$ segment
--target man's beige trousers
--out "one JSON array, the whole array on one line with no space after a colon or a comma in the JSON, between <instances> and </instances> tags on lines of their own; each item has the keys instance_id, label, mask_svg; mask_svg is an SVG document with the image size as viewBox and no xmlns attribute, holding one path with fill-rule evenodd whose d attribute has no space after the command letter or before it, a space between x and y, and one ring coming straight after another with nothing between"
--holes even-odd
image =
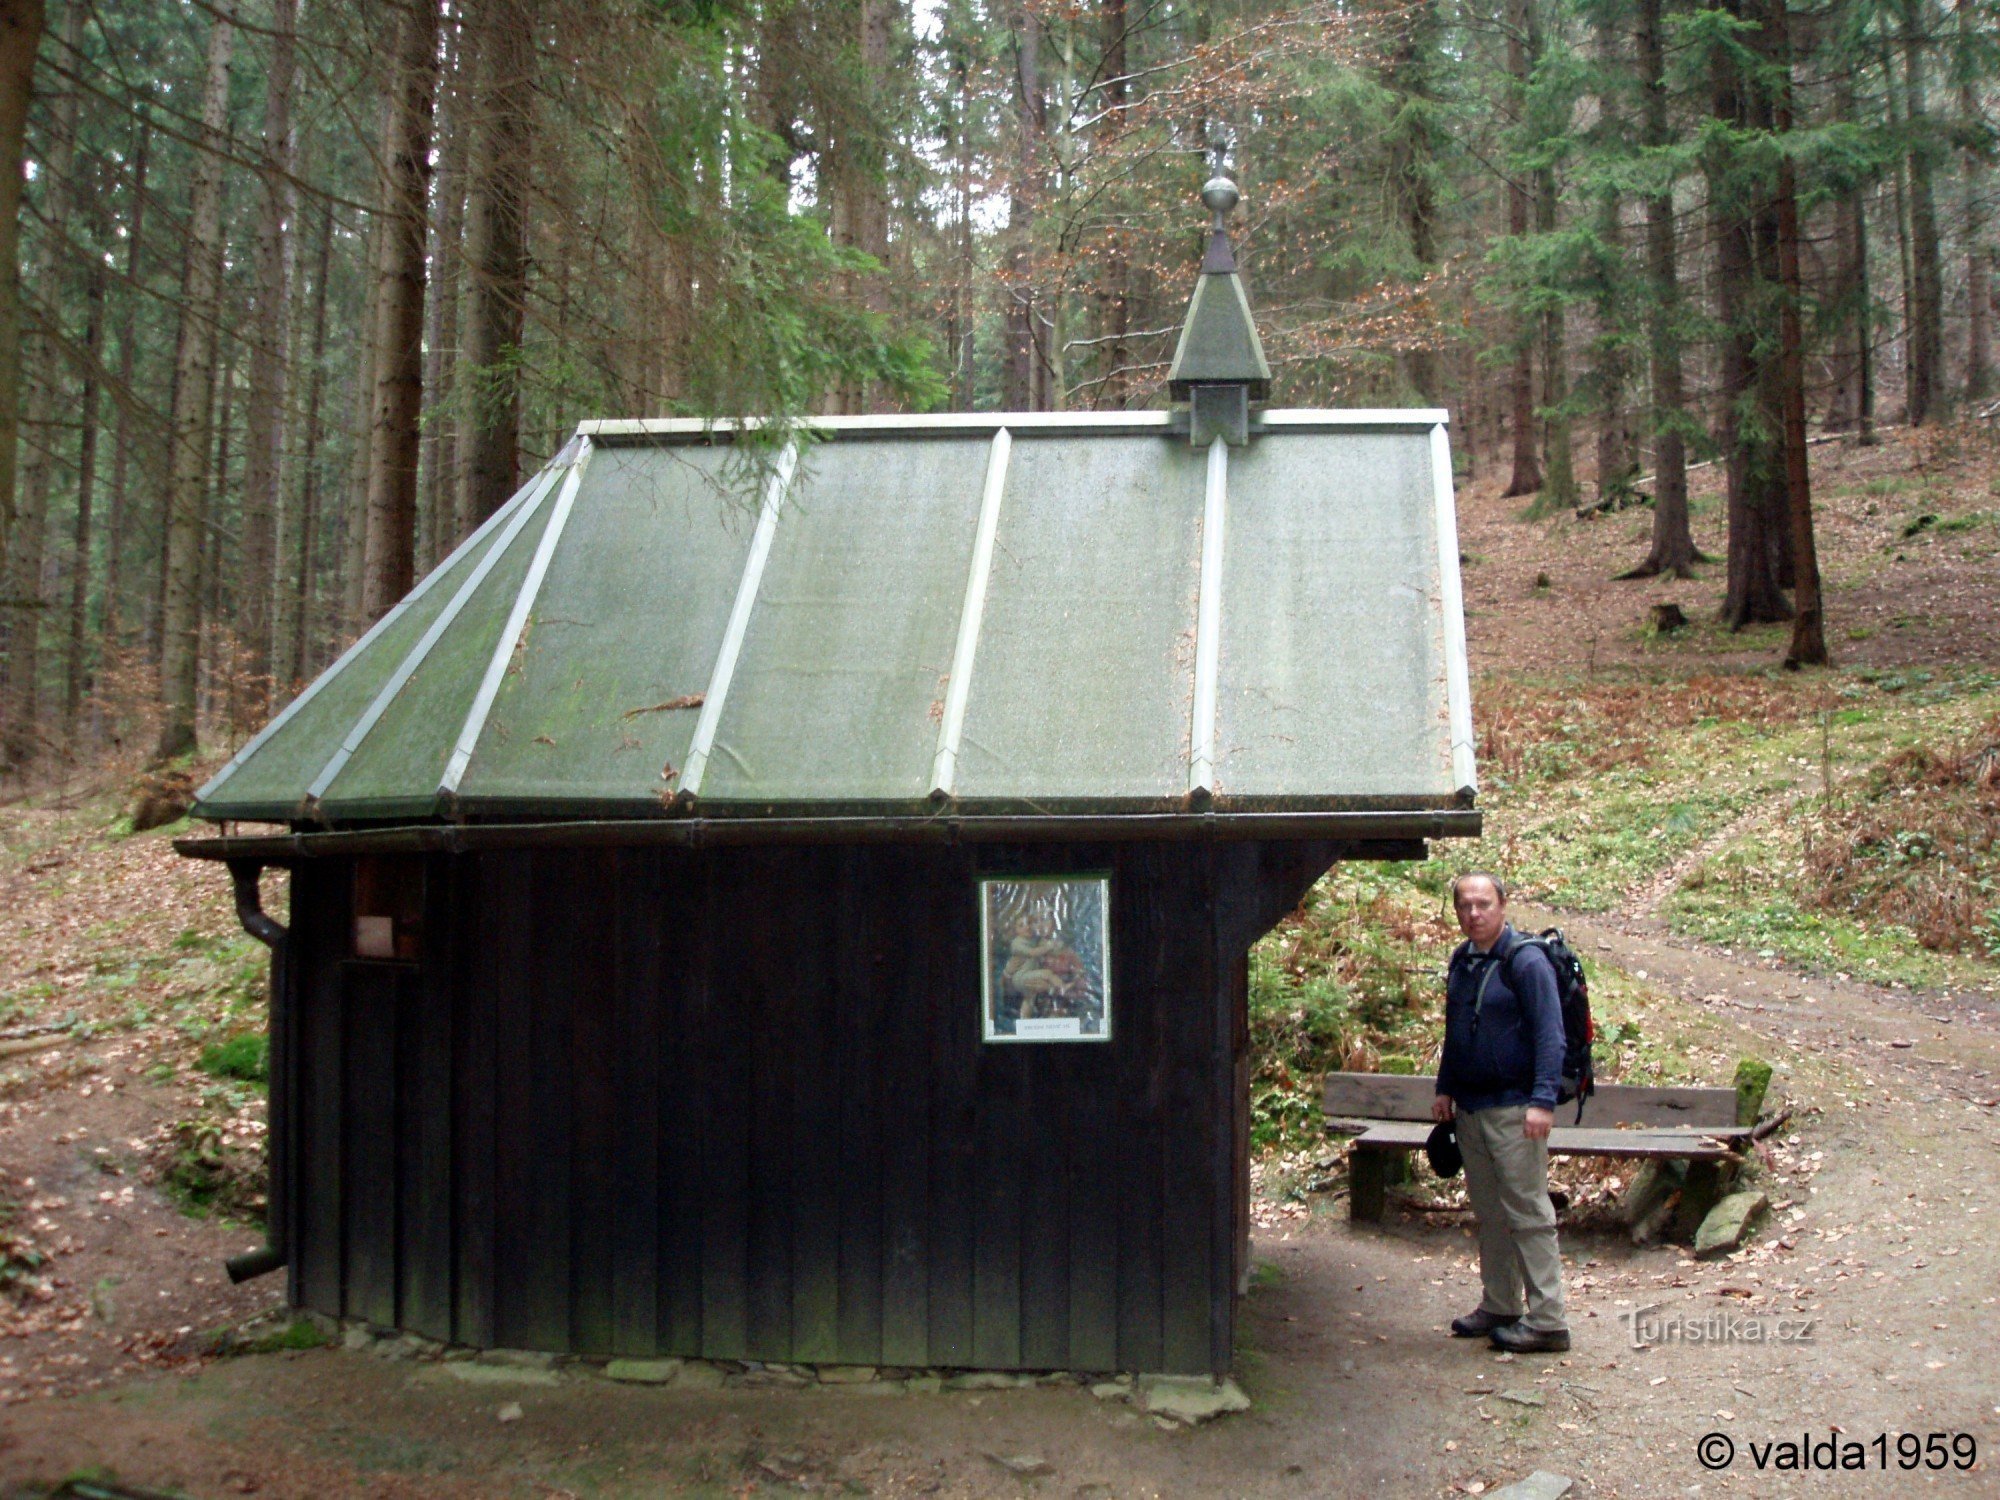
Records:
<instances>
[{"instance_id":1,"label":"man's beige trousers","mask_svg":"<svg viewBox=\"0 0 2000 1500\"><path fill-rule=\"evenodd\" d=\"M1547 1188L1547 1141L1527 1139L1523 1133L1526 1105L1496 1107L1457 1115L1457 1137L1463 1159L1468 1195L1476 1216L1483 1285L1482 1308L1490 1314L1523 1317L1522 1327L1538 1332L1567 1329L1555 1213Z\"/></svg>"}]
</instances>

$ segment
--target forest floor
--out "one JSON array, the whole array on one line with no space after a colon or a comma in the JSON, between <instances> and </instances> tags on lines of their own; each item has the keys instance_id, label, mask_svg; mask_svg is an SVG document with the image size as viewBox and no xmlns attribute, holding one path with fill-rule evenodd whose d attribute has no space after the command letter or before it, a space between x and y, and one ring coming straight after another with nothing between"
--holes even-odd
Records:
<instances>
[{"instance_id":1,"label":"forest floor","mask_svg":"<svg viewBox=\"0 0 2000 1500\"><path fill-rule=\"evenodd\" d=\"M1461 521L1489 827L1478 857L1520 877L1519 923L1561 921L1592 966L1611 1077L1727 1083L1736 1057L1754 1053L1775 1065L1772 1107L1792 1112L1759 1168L1774 1216L1742 1252L1708 1263L1675 1246L1633 1247L1597 1208L1619 1184L1612 1164L1564 1166L1572 1353L1515 1359L1444 1332L1478 1297L1469 1220L1451 1191L1428 1180L1379 1228L1349 1225L1335 1148L1316 1132L1312 1079L1263 1070L1259 1107L1276 1144L1261 1170L1255 1286L1243 1309L1238 1376L1253 1408L1195 1429L1172 1428L1076 1384L932 1393L887 1386L696 1390L615 1385L581 1368L488 1367L476 1383L431 1360L286 1344L274 1277L232 1288L219 1262L261 1238L229 1213L253 1214L261 1102L244 1049L260 1009L261 951L238 931L217 872L175 858L170 834L126 835L110 798L32 799L0 810L0 1194L0 1496L38 1495L79 1474L186 1496L550 1496L811 1492L990 1496L1484 1495L1539 1468L1571 1477L1581 1497L1999 1491L2000 1383L1991 1359L1999 1310L2000 952L1964 939L1964 914L1930 913L1961 940L1927 946L1910 926L1810 907L1796 889L1820 839L1885 796L1883 776L1921 748L1976 743L2000 713L2000 464L1964 433L1814 449L1836 671L1782 676L1782 630L1717 631L1718 565L1693 581L1610 582L1644 552L1649 512L1529 523L1484 480L1461 487ZM1343 875L1261 948L1252 980L1300 997L1297 1027L1368 1025L1315 1043L1366 1060L1435 1025L1433 978L1451 935L1431 866ZM1869 1473L1758 1472L1752 1445L1837 1433L1866 1446ZM1367 987L1338 989L1314 967L1336 920L1397 931ZM1898 1471L1898 1434L1971 1434L1978 1468ZM1637 1315L1734 1318L1737 1339L1633 1343ZM1721 550L1713 469L1696 476L1702 545ZM1681 602L1692 627L1660 638L1645 621L1655 601ZM1710 1431L1735 1441L1733 1467L1704 1470L1695 1446ZM1805 1340L1774 1341L1779 1319L1812 1321Z\"/></svg>"}]
</instances>

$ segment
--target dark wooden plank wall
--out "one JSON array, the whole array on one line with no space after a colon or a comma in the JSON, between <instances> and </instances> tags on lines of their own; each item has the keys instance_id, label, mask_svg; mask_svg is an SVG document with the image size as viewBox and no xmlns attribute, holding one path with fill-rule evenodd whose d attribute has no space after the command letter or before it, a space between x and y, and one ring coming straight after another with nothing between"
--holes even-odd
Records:
<instances>
[{"instance_id":1,"label":"dark wooden plank wall","mask_svg":"<svg viewBox=\"0 0 2000 1500\"><path fill-rule=\"evenodd\" d=\"M421 965L346 959L350 871L341 861L314 862L298 874L299 1148L294 1295L304 1305L471 1343L562 1350L899 1365L1207 1371L1230 1365L1239 1259L1242 953L1251 936L1294 901L1330 849L1269 856L1186 844L931 849L539 850L432 859ZM977 874L1109 870L1114 1018L1110 1044L988 1045L980 1041Z\"/></svg>"}]
</instances>

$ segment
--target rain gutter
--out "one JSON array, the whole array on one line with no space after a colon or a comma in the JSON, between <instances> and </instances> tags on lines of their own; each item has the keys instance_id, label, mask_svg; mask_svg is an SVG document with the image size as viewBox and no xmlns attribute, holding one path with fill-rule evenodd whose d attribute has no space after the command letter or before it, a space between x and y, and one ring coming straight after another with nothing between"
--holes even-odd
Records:
<instances>
[{"instance_id":1,"label":"rain gutter","mask_svg":"<svg viewBox=\"0 0 2000 1500\"><path fill-rule=\"evenodd\" d=\"M268 1184L266 1199L266 1244L228 1259L224 1265L232 1282L239 1283L285 1267L288 1263L291 1168L292 1057L288 930L262 910L259 882L264 863L260 858L229 858L229 869L234 888L236 914L245 931L271 950L269 993L269 1084L266 1141Z\"/></svg>"},{"instance_id":2,"label":"rain gutter","mask_svg":"<svg viewBox=\"0 0 2000 1500\"><path fill-rule=\"evenodd\" d=\"M383 829L181 838L176 850L189 858L285 862L325 855L372 853L467 853L481 850L554 846L670 846L700 848L763 844L1205 841L1331 839L1409 847L1387 858L1423 858L1422 840L1479 837L1483 813L1475 809L1388 811L1041 815L1031 818L940 813L929 817L843 816L820 818L689 817L480 824L434 824Z\"/></svg>"}]
</instances>

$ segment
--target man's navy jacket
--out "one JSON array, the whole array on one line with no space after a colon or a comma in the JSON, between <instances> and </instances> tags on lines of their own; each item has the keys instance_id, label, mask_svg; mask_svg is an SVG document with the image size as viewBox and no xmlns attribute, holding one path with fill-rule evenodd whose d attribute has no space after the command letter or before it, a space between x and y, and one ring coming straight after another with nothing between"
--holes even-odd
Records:
<instances>
[{"instance_id":1,"label":"man's navy jacket","mask_svg":"<svg viewBox=\"0 0 2000 1500\"><path fill-rule=\"evenodd\" d=\"M1468 941L1453 952L1447 974L1446 1035L1435 1088L1453 1099L1457 1110L1468 1112L1527 1103L1553 1110L1557 1102L1565 1044L1556 977L1545 952L1532 945L1525 946L1508 924L1489 953L1482 954Z\"/></svg>"}]
</instances>

